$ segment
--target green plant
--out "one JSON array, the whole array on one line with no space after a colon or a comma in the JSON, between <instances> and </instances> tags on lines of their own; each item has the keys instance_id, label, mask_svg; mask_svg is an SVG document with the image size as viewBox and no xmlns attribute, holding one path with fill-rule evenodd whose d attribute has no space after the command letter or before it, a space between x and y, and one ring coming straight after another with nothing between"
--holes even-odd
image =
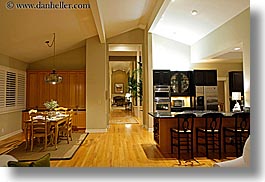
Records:
<instances>
[{"instance_id":1,"label":"green plant","mask_svg":"<svg viewBox=\"0 0 265 182\"><path fill-rule=\"evenodd\" d=\"M58 101L54 101L52 98L51 101L48 101L44 103L44 105L47 109L52 110L60 105L56 102Z\"/></svg>"},{"instance_id":2,"label":"green plant","mask_svg":"<svg viewBox=\"0 0 265 182\"><path fill-rule=\"evenodd\" d=\"M128 91L133 95L131 96L135 98L136 103L137 105L137 97L139 97L140 101L140 105L142 105L143 92L142 85L142 63L138 62L139 66L139 69L133 70L131 76L128 77ZM137 83L137 77L139 74L139 79Z\"/></svg>"}]
</instances>

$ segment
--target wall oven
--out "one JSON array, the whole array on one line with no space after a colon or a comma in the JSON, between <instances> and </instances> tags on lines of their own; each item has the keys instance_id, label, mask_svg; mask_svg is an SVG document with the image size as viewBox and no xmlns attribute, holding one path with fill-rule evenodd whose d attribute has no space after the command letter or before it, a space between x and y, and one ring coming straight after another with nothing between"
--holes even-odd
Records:
<instances>
[{"instance_id":1,"label":"wall oven","mask_svg":"<svg viewBox=\"0 0 265 182\"><path fill-rule=\"evenodd\" d=\"M170 112L171 110L170 102L154 102L154 112Z\"/></svg>"},{"instance_id":2,"label":"wall oven","mask_svg":"<svg viewBox=\"0 0 265 182\"><path fill-rule=\"evenodd\" d=\"M154 101L154 112L170 112L171 110L171 99L170 90L170 86L166 85L158 85L154 86L154 98L153 103Z\"/></svg>"}]
</instances>

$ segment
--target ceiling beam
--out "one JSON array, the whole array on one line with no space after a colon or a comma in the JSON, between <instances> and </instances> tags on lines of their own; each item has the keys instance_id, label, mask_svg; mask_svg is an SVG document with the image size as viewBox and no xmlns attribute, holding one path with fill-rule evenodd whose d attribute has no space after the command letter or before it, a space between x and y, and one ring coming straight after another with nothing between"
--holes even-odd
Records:
<instances>
[{"instance_id":1,"label":"ceiling beam","mask_svg":"<svg viewBox=\"0 0 265 182\"><path fill-rule=\"evenodd\" d=\"M89 0L92 13L96 26L99 37L101 43L106 43L106 39L105 32L104 23L101 11L100 10L100 6L99 8L98 1L96 0Z\"/></svg>"},{"instance_id":2,"label":"ceiling beam","mask_svg":"<svg viewBox=\"0 0 265 182\"><path fill-rule=\"evenodd\" d=\"M166 9L171 1L172 0L157 0L157 1L154 8L152 13L150 17L147 25L147 29L148 31L152 31L155 27L164 13Z\"/></svg>"}]
</instances>

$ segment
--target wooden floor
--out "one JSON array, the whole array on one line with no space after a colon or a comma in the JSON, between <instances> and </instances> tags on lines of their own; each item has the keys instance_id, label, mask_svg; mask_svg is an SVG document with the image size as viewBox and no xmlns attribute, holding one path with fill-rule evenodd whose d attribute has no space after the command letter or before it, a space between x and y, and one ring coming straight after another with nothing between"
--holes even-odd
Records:
<instances>
[{"instance_id":1,"label":"wooden floor","mask_svg":"<svg viewBox=\"0 0 265 182\"><path fill-rule=\"evenodd\" d=\"M194 161L190 162L181 161L181 166L174 156L165 156L161 154L154 141L152 132L149 132L139 124L129 124L124 123L120 124L112 124L111 123L107 133L90 133L71 160L67 160L51 161L51 167L211 167L215 162L212 160L205 158L197 158L198 163ZM23 140L23 135L19 134L9 139L0 142L0 145L4 145L4 143L11 143L16 140ZM121 116L115 113L111 113L111 120ZM126 116L125 110L122 115Z\"/></svg>"}]
</instances>

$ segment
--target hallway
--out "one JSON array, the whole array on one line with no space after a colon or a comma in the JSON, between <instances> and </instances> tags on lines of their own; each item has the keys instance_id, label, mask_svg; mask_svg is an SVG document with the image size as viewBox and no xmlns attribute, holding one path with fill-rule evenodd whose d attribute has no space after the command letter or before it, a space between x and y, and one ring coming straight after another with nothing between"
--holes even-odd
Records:
<instances>
[{"instance_id":1,"label":"hallway","mask_svg":"<svg viewBox=\"0 0 265 182\"><path fill-rule=\"evenodd\" d=\"M112 124L138 124L139 122L136 117L134 117L131 110L126 110L125 107L113 106L111 107L110 118L109 123Z\"/></svg>"}]
</instances>

